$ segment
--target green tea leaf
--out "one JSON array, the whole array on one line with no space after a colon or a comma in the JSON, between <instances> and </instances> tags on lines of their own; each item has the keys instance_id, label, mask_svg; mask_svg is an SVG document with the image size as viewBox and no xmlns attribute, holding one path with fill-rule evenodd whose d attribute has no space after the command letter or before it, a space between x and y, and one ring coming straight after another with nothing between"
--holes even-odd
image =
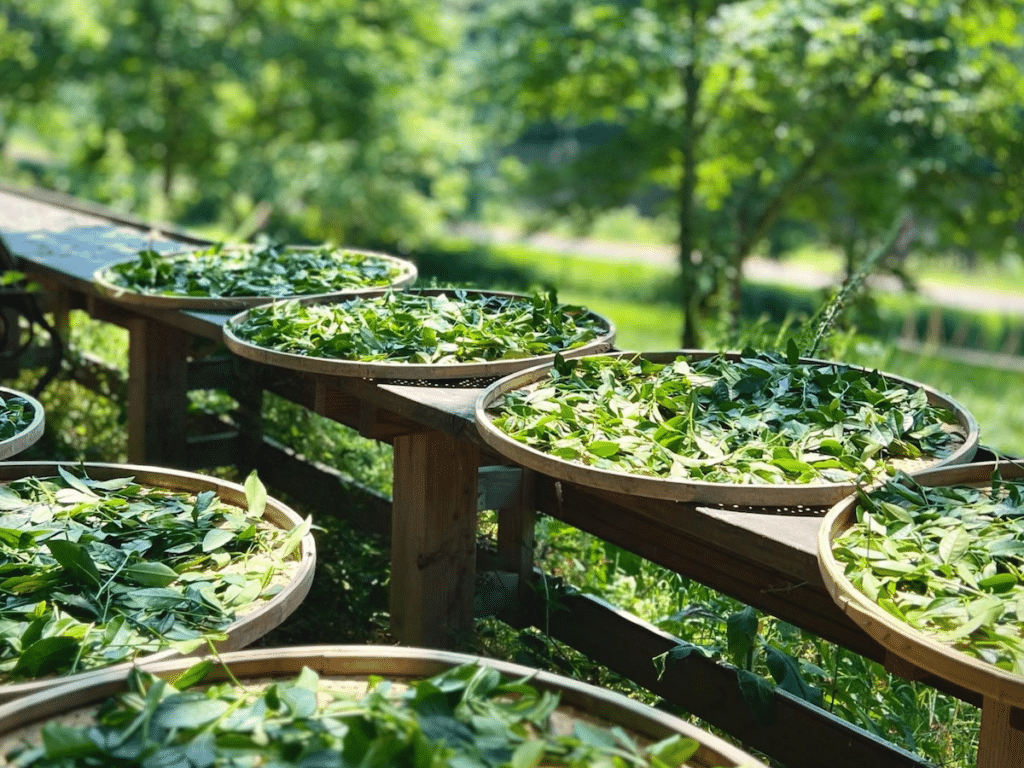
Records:
<instances>
[{"instance_id":1,"label":"green tea leaf","mask_svg":"<svg viewBox=\"0 0 1024 768\"><path fill-rule=\"evenodd\" d=\"M74 580L96 586L100 586L101 580L100 573L86 549L82 545L66 540L52 539L47 542L47 546L50 552L57 561Z\"/></svg>"},{"instance_id":2,"label":"green tea leaf","mask_svg":"<svg viewBox=\"0 0 1024 768\"><path fill-rule=\"evenodd\" d=\"M215 699L210 699L200 694L182 694L178 697L167 700L159 706L154 714L153 723L159 727L166 728L199 728L217 719L227 712L230 706L227 702Z\"/></svg>"},{"instance_id":3,"label":"green tea leaf","mask_svg":"<svg viewBox=\"0 0 1024 768\"><path fill-rule=\"evenodd\" d=\"M55 721L50 721L43 726L41 734L45 755L51 759L74 759L94 755L99 751L96 744L83 729L64 725Z\"/></svg>"},{"instance_id":4,"label":"green tea leaf","mask_svg":"<svg viewBox=\"0 0 1024 768\"><path fill-rule=\"evenodd\" d=\"M133 582L146 586L163 587L175 582L178 578L178 573L171 568L160 562L141 562L130 565L123 569L124 575Z\"/></svg>"},{"instance_id":5,"label":"green tea leaf","mask_svg":"<svg viewBox=\"0 0 1024 768\"><path fill-rule=\"evenodd\" d=\"M209 552L220 549L232 541L235 537L235 532L222 529L211 529L205 536L202 543L202 552Z\"/></svg>"},{"instance_id":6,"label":"green tea leaf","mask_svg":"<svg viewBox=\"0 0 1024 768\"><path fill-rule=\"evenodd\" d=\"M248 511L251 516L258 517L262 517L264 513L267 497L266 489L258 477L254 469L247 478L244 485L247 502Z\"/></svg>"},{"instance_id":7,"label":"green tea leaf","mask_svg":"<svg viewBox=\"0 0 1024 768\"><path fill-rule=\"evenodd\" d=\"M173 685L179 690L185 690L204 680L215 664L210 660L205 659L193 665L172 680Z\"/></svg>"},{"instance_id":8,"label":"green tea leaf","mask_svg":"<svg viewBox=\"0 0 1024 768\"><path fill-rule=\"evenodd\" d=\"M28 647L23 649L11 673L16 679L31 679L45 675L61 667L74 658L80 645L78 640L66 636L43 637Z\"/></svg>"}]
</instances>

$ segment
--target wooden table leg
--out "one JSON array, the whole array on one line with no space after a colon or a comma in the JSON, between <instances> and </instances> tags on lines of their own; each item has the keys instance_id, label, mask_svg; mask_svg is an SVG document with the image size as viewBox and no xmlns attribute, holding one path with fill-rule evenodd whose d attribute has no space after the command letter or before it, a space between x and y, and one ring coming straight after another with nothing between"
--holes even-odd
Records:
<instances>
[{"instance_id":1,"label":"wooden table leg","mask_svg":"<svg viewBox=\"0 0 1024 768\"><path fill-rule=\"evenodd\" d=\"M187 360L191 338L187 333L152 319L139 317L128 320L129 342L128 453L128 460L133 463L156 464L173 467L184 466L186 456Z\"/></svg>"},{"instance_id":2,"label":"wooden table leg","mask_svg":"<svg viewBox=\"0 0 1024 768\"><path fill-rule=\"evenodd\" d=\"M498 555L507 568L518 575L518 598L522 606L529 598L533 573L536 517L535 476L534 471L523 469L517 494L504 506L498 510L498 520L497 543Z\"/></svg>"},{"instance_id":3,"label":"wooden table leg","mask_svg":"<svg viewBox=\"0 0 1024 768\"><path fill-rule=\"evenodd\" d=\"M986 697L983 703L981 729L979 741L977 768L1024 768L1024 711L1002 702Z\"/></svg>"},{"instance_id":4,"label":"wooden table leg","mask_svg":"<svg viewBox=\"0 0 1024 768\"><path fill-rule=\"evenodd\" d=\"M393 633L400 642L410 645L435 648L453 648L468 639L472 632L472 604L475 582L475 557L477 518L477 475L480 453L477 447L445 433L431 432L394 437L394 474L392 528L392 567L390 587L391 624Z\"/></svg>"}]
</instances>

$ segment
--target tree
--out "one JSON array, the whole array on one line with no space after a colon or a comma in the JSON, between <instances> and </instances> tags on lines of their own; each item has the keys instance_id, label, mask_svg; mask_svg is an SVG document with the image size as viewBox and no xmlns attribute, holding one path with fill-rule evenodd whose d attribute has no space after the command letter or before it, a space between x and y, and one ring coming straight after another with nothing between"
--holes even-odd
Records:
<instances>
[{"instance_id":1,"label":"tree","mask_svg":"<svg viewBox=\"0 0 1024 768\"><path fill-rule=\"evenodd\" d=\"M1013 70L1007 63L1020 38L1011 31L1000 41L985 33L985 14L1002 13L995 4L922 0L896 4L867 0L610 0L584 3L571 0L523 0L504 4L486 19L494 31L484 68L487 98L499 99L508 116L502 137L511 143L539 123L554 137L544 161L531 163L529 181L548 213L585 224L597 212L666 189L660 204L678 214L684 347L699 344L697 317L717 294L729 315L735 318L743 264L783 217L803 217L829 231L845 219L864 232L884 232L901 206L950 201L959 177L977 164L982 151L948 112L952 102L963 115L982 109L996 85L978 69ZM595 126L602 127L599 139L587 142Z\"/></svg>"},{"instance_id":2,"label":"tree","mask_svg":"<svg viewBox=\"0 0 1024 768\"><path fill-rule=\"evenodd\" d=\"M59 93L77 118L73 140L52 150L65 164L71 190L131 207L145 214L238 230L257 205L270 209L270 227L284 236L355 243L411 242L461 203L464 155L473 152L466 122L447 96L454 86L448 63L458 32L436 1L395 0L365 3L356 0L88 0L51 8L70 28L72 65Z\"/></svg>"},{"instance_id":3,"label":"tree","mask_svg":"<svg viewBox=\"0 0 1024 768\"><path fill-rule=\"evenodd\" d=\"M46 13L49 3L45 0L25 0L19 4L4 4L0 9L0 70L0 160L3 159L11 132L18 123L22 113L52 98L57 84L67 68L67 38L61 24Z\"/></svg>"}]
</instances>

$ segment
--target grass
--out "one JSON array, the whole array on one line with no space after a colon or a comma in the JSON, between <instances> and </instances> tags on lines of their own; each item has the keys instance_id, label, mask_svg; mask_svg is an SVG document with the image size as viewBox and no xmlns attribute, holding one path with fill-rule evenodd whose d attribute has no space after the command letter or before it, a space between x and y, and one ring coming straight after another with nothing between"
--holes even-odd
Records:
<instances>
[{"instance_id":1,"label":"grass","mask_svg":"<svg viewBox=\"0 0 1024 768\"><path fill-rule=\"evenodd\" d=\"M1018 293L1021 280L1024 276L1024 259L1018 254L1006 254L997 259L978 257L972 262L953 255L942 256L933 254L911 253L905 265L907 271L919 281L966 288L987 289ZM839 250L815 245L804 245L785 254L784 261L796 265L815 268L833 274L841 274L843 267L843 258Z\"/></svg>"}]
</instances>

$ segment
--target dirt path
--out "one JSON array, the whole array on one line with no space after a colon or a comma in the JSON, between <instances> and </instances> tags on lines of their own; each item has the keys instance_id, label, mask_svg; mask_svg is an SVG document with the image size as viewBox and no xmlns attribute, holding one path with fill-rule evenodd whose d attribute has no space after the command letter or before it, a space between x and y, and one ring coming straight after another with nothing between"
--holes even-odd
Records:
<instances>
[{"instance_id":1,"label":"dirt path","mask_svg":"<svg viewBox=\"0 0 1024 768\"><path fill-rule=\"evenodd\" d=\"M675 249L671 246L614 242L582 238L574 238L542 233L524 237L510 230L475 227L464 227L460 233L480 242L521 243L554 253L568 254L619 261L635 261L675 268L677 261ZM1000 291L969 284L955 286L923 279L920 283L920 295L936 304L978 311L991 311L1024 316L1024 289L1020 292ZM808 288L820 288L838 284L840 276L826 270L774 261L762 258L750 258L744 265L745 276L754 281L798 286ZM895 280L878 279L873 284L876 288L890 292L900 292Z\"/></svg>"}]
</instances>

